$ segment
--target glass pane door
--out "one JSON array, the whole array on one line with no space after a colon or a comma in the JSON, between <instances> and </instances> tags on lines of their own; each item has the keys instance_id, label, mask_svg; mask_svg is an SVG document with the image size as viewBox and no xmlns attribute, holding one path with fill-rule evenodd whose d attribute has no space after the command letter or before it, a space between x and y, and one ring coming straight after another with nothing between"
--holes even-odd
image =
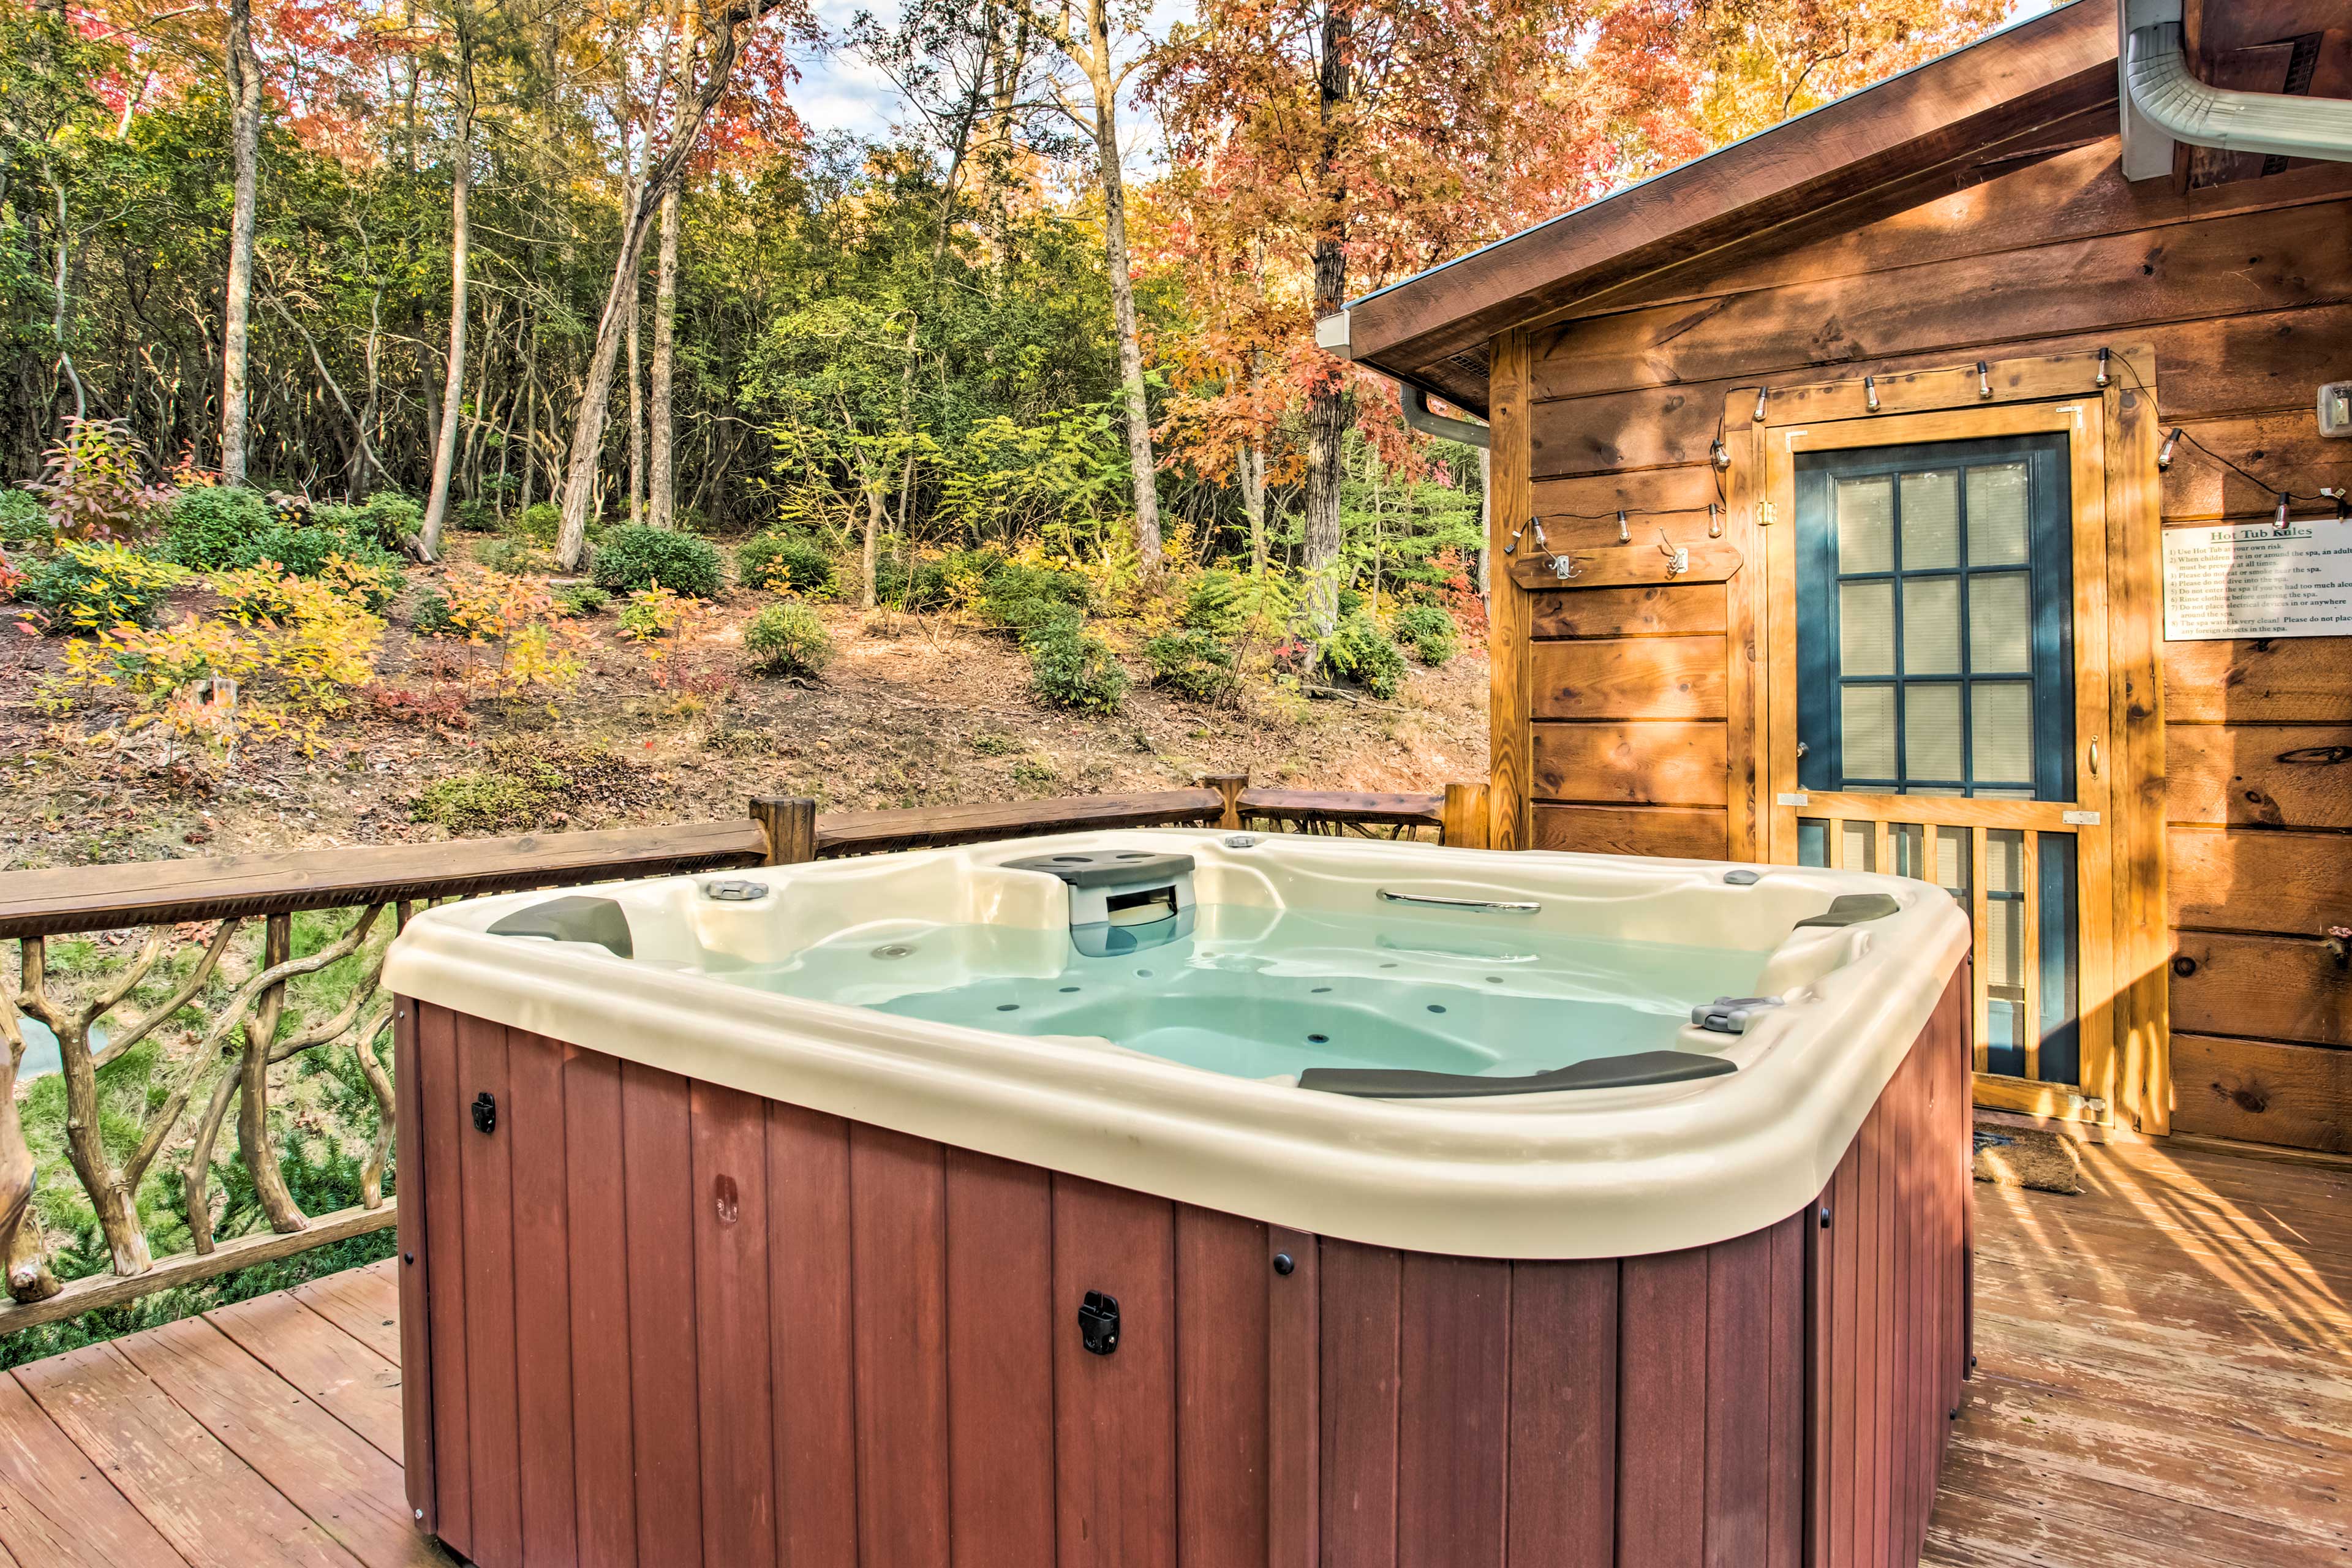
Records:
<instances>
[{"instance_id":1,"label":"glass pane door","mask_svg":"<svg viewBox=\"0 0 2352 1568\"><path fill-rule=\"evenodd\" d=\"M2104 675L2076 690L2077 622L2082 580L2103 581L2096 552L2078 554L2069 432L2046 430L1992 438L1853 445L1795 447L1785 478L1795 526L1773 557L1774 613L1792 611L1794 668L1769 677L1793 682L1793 742L1776 763L1776 853L1801 863L1916 878L1945 889L1969 920L1975 952L1974 1036L1980 1084L2082 1085L2086 962L2095 958L2104 987L2106 946L2086 919L2085 867L2105 900L2105 783L2082 776L2077 731L2095 739L2105 726ZM1900 421L1854 421L1857 434L1903 425Z\"/></svg>"}]
</instances>

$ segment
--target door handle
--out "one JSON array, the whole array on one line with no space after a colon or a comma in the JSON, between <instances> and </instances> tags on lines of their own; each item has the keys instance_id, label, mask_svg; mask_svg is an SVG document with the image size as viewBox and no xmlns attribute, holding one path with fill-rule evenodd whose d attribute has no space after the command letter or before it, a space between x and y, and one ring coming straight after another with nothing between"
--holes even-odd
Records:
<instances>
[{"instance_id":1,"label":"door handle","mask_svg":"<svg viewBox=\"0 0 2352 1568\"><path fill-rule=\"evenodd\" d=\"M2088 767L2091 773L2096 776L2100 771L2100 748L2097 741L2094 738L2088 744Z\"/></svg>"},{"instance_id":2,"label":"door handle","mask_svg":"<svg viewBox=\"0 0 2352 1568\"><path fill-rule=\"evenodd\" d=\"M1801 739L1796 744L1795 754L1801 760L1809 754L1809 745Z\"/></svg>"}]
</instances>

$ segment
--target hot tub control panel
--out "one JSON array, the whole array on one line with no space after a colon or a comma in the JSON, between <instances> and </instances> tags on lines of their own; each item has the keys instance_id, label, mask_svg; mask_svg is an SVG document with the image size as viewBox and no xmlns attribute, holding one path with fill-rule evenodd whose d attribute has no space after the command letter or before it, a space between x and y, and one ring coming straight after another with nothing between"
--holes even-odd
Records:
<instances>
[{"instance_id":1,"label":"hot tub control panel","mask_svg":"<svg viewBox=\"0 0 2352 1568\"><path fill-rule=\"evenodd\" d=\"M1083 955L1103 957L1138 951L1192 934L1194 921L1193 858L1187 854L1127 850L1093 850L1026 857L1003 862L1005 869L1042 872L1060 879L1069 889L1071 942Z\"/></svg>"}]
</instances>

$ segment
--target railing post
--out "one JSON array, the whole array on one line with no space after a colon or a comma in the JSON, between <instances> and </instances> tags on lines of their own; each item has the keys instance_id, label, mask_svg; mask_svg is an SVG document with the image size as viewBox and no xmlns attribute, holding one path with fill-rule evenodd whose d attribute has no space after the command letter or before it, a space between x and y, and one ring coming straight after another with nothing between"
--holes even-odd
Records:
<instances>
[{"instance_id":1,"label":"railing post","mask_svg":"<svg viewBox=\"0 0 2352 1568\"><path fill-rule=\"evenodd\" d=\"M1201 787L1217 791L1223 799L1223 814L1219 826L1226 829L1237 829L1242 826L1240 797L1248 785L1248 774L1239 773L1204 775L1200 781Z\"/></svg>"},{"instance_id":2,"label":"railing post","mask_svg":"<svg viewBox=\"0 0 2352 1568\"><path fill-rule=\"evenodd\" d=\"M767 837L767 865L782 865L807 862L816 858L815 800L806 797L752 797L749 802L750 815L759 821Z\"/></svg>"},{"instance_id":3,"label":"railing post","mask_svg":"<svg viewBox=\"0 0 2352 1568\"><path fill-rule=\"evenodd\" d=\"M1441 843L1452 847L1484 848L1489 847L1489 787L1487 784L1454 782L1444 784L1441 816Z\"/></svg>"}]
</instances>

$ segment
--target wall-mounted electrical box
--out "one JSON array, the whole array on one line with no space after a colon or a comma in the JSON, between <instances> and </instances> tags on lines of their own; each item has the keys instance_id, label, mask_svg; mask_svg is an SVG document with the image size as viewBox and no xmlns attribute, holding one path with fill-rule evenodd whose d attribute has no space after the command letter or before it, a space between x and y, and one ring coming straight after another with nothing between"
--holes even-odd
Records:
<instances>
[{"instance_id":1,"label":"wall-mounted electrical box","mask_svg":"<svg viewBox=\"0 0 2352 1568\"><path fill-rule=\"evenodd\" d=\"M2317 398L2317 415L2320 436L2333 437L2352 437L2352 381L2341 381L2320 386Z\"/></svg>"}]
</instances>

